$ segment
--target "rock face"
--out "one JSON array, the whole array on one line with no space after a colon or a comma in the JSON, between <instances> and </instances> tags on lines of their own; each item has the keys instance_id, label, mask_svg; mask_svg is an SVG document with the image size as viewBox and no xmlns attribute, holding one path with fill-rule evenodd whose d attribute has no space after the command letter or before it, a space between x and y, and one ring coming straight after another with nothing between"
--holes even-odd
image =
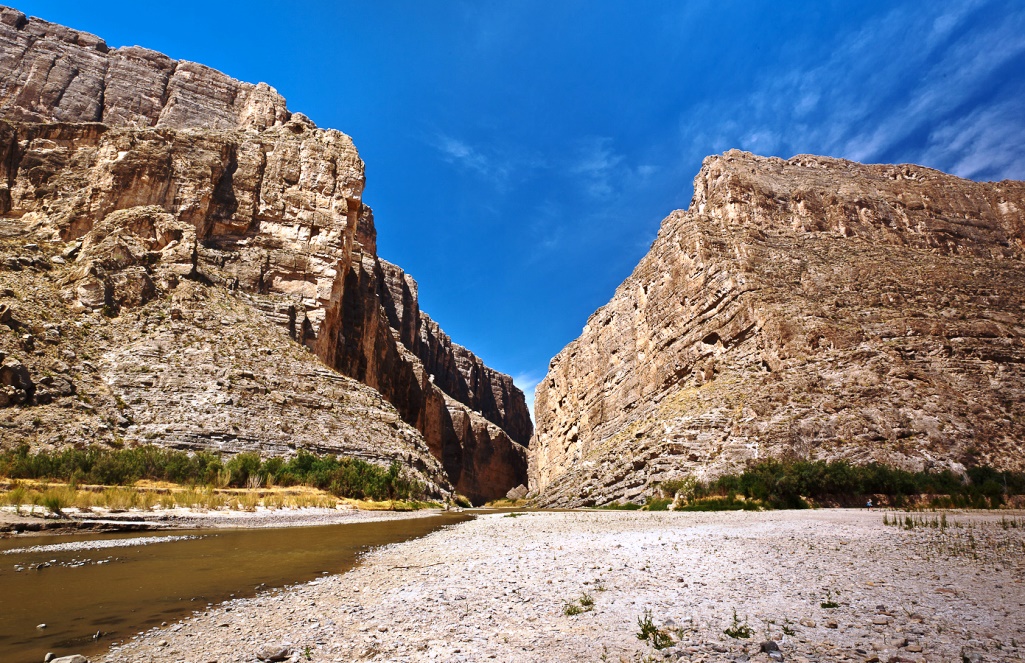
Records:
<instances>
[{"instance_id":1,"label":"rock face","mask_svg":"<svg viewBox=\"0 0 1025 663\"><path fill-rule=\"evenodd\" d=\"M485 367L478 358L452 342L428 316L418 310L415 282L397 267L370 254L363 254L361 261L346 275L344 290L355 295L344 298L338 311L329 310L328 321L314 348L331 365L380 391L402 414L404 419L423 431L435 457L439 458L458 490L477 502L499 498L492 486L507 485L506 491L527 473L526 447L510 436L529 442L531 426L522 393L512 385L512 379Z\"/></svg>"},{"instance_id":2,"label":"rock face","mask_svg":"<svg viewBox=\"0 0 1025 663\"><path fill-rule=\"evenodd\" d=\"M127 423L106 424L111 436L198 447L283 449L292 433L306 446L357 451L382 462L397 457L437 484L450 484L476 501L500 497L526 478L526 448L532 431L523 395L511 382L452 341L417 307L415 282L377 257L373 215L362 202L365 168L349 136L318 128L302 114L288 112L284 100L271 87L238 82L216 71L136 47L109 49L101 39L0 7L0 193L6 289L0 304L12 308L0 349L13 356L21 333L52 323L63 334L67 315L122 333L155 335L145 342L131 336L99 349L110 367L94 366L116 402L140 405ZM136 351L154 358L149 367L164 377L135 379L125 365ZM185 412L205 392L220 414L191 421ZM7 402L39 405L23 386L4 385ZM275 366L289 342L313 352ZM386 273L407 285L398 309ZM59 442L44 429L29 436L33 441ZM378 442L376 420L391 428ZM55 297L44 297L41 282L49 283ZM367 389L319 364L325 365L374 389ZM160 396L135 393L160 386ZM436 460L424 460L420 447L434 453ZM261 381L269 368L278 382ZM246 398L227 393L241 387ZM189 330L199 330L188 346ZM279 325L270 333L264 321Z\"/></svg>"},{"instance_id":3,"label":"rock face","mask_svg":"<svg viewBox=\"0 0 1025 663\"><path fill-rule=\"evenodd\" d=\"M29 19L16 9L0 7L0 66L4 79L0 99L0 115L11 120L26 122L100 122L114 126L182 128L193 127L228 130L252 128L259 130L284 124L289 117L284 98L266 84L245 84L200 64L172 60L165 55L139 47L110 49L101 38L36 18Z\"/></svg>"},{"instance_id":4,"label":"rock face","mask_svg":"<svg viewBox=\"0 0 1025 663\"><path fill-rule=\"evenodd\" d=\"M530 454L530 485L541 504L580 505L639 498L661 480L691 475L707 479L765 456L876 461L912 468L961 468L977 462L1014 470L1025 469L1025 182L976 183L917 166L864 165L823 157L799 156L786 161L733 151L704 160L690 208L667 216L650 251L605 306L592 315L580 336L555 357L536 391L536 431Z\"/></svg>"}]
</instances>

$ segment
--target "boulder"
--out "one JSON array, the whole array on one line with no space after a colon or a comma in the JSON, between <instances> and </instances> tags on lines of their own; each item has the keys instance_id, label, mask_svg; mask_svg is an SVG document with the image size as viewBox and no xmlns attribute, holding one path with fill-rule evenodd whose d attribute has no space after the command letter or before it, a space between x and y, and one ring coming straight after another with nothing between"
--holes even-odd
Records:
<instances>
[{"instance_id":1,"label":"boulder","mask_svg":"<svg viewBox=\"0 0 1025 663\"><path fill-rule=\"evenodd\" d=\"M526 486L522 484L510 490L506 494L506 499L514 501L521 500L525 498L528 494L528 490Z\"/></svg>"},{"instance_id":2,"label":"boulder","mask_svg":"<svg viewBox=\"0 0 1025 663\"><path fill-rule=\"evenodd\" d=\"M286 645L266 643L261 645L256 649L255 654L258 660L262 661L271 662L286 661L292 654L292 648Z\"/></svg>"}]
</instances>

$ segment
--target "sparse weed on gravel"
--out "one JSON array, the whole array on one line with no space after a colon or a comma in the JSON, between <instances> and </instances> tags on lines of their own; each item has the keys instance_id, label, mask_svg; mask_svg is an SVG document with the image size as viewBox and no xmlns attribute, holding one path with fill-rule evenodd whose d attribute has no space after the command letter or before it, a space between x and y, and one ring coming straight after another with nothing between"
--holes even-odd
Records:
<instances>
[{"instance_id":1,"label":"sparse weed on gravel","mask_svg":"<svg viewBox=\"0 0 1025 663\"><path fill-rule=\"evenodd\" d=\"M584 609L580 606L573 602L568 602L564 604L563 610L563 614L567 616L574 616L583 613Z\"/></svg>"},{"instance_id":2,"label":"sparse weed on gravel","mask_svg":"<svg viewBox=\"0 0 1025 663\"><path fill-rule=\"evenodd\" d=\"M115 487L104 490L101 497L104 506L113 511L123 511L135 507L138 501L139 496L137 491L131 488L125 488Z\"/></svg>"},{"instance_id":3,"label":"sparse weed on gravel","mask_svg":"<svg viewBox=\"0 0 1025 663\"><path fill-rule=\"evenodd\" d=\"M573 616L593 610L594 601L590 594L584 593L580 598L574 601L567 601L564 605L563 610L563 614L567 616Z\"/></svg>"},{"instance_id":4,"label":"sparse weed on gravel","mask_svg":"<svg viewBox=\"0 0 1025 663\"><path fill-rule=\"evenodd\" d=\"M934 529L945 530L949 527L958 528L962 526L956 521L948 521L946 513L942 513L938 516L926 517L928 516L914 515L909 513L902 516L896 513L891 519L888 515L884 514L883 524L896 527L900 529L912 530L918 528L930 528Z\"/></svg>"},{"instance_id":5,"label":"sparse weed on gravel","mask_svg":"<svg viewBox=\"0 0 1025 663\"><path fill-rule=\"evenodd\" d=\"M639 640L648 641L655 649L660 650L669 647L672 643L672 639L669 633L655 626L650 609L645 609L644 614L636 620L640 629L636 636Z\"/></svg>"},{"instance_id":6,"label":"sparse weed on gravel","mask_svg":"<svg viewBox=\"0 0 1025 663\"><path fill-rule=\"evenodd\" d=\"M1001 516L1001 526L1004 530L1021 528L1025 529L1025 518L1013 516L1009 518L1005 516Z\"/></svg>"},{"instance_id":7,"label":"sparse weed on gravel","mask_svg":"<svg viewBox=\"0 0 1025 663\"><path fill-rule=\"evenodd\" d=\"M241 510L252 512L256 510L256 508L260 503L260 498L258 494L254 492L246 492L238 497L238 503Z\"/></svg>"},{"instance_id":8,"label":"sparse weed on gravel","mask_svg":"<svg viewBox=\"0 0 1025 663\"><path fill-rule=\"evenodd\" d=\"M824 601L820 603L820 607L824 609L834 609L839 607L839 604L833 600L833 593L831 589L827 588L826 590L826 597Z\"/></svg>"},{"instance_id":9,"label":"sparse weed on gravel","mask_svg":"<svg viewBox=\"0 0 1025 663\"><path fill-rule=\"evenodd\" d=\"M738 617L736 609L734 607L732 617L732 622L730 626L723 631L725 635L735 639L746 639L752 637L754 630L749 626L746 616L742 623Z\"/></svg>"}]
</instances>

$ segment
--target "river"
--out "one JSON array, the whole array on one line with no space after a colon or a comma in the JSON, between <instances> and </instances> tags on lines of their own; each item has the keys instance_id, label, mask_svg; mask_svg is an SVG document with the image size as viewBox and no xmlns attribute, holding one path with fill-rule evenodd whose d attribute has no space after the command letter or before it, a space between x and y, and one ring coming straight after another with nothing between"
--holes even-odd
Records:
<instances>
[{"instance_id":1,"label":"river","mask_svg":"<svg viewBox=\"0 0 1025 663\"><path fill-rule=\"evenodd\" d=\"M471 517L464 514L443 515L365 523L272 529L206 529L99 535L23 536L0 541L0 660L14 662L39 663L49 651L61 656L73 653L95 654L150 627L180 619L229 598L250 596L269 589L309 581L321 575L345 572L357 563L361 552L370 548L412 539ZM55 550L57 544L75 544Z\"/></svg>"}]
</instances>

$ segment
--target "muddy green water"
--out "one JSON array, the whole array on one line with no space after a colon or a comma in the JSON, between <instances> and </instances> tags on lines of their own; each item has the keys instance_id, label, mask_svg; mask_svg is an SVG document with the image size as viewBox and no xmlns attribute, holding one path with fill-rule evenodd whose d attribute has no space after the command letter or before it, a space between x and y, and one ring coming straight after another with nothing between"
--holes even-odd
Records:
<instances>
[{"instance_id":1,"label":"muddy green water","mask_svg":"<svg viewBox=\"0 0 1025 663\"><path fill-rule=\"evenodd\" d=\"M60 656L78 652L88 656L105 651L113 641L123 640L162 622L171 622L229 598L250 596L267 589L308 581L325 573L340 573L350 569L369 548L419 537L470 517L462 514L445 515L368 523L275 529L207 530L72 536L24 536L0 540L0 662L39 663L48 651ZM132 545L69 551L31 551L5 553L14 549L86 541L105 543L117 540ZM169 537L190 537L183 540L165 540ZM97 641L92 635L103 632Z\"/></svg>"}]
</instances>

